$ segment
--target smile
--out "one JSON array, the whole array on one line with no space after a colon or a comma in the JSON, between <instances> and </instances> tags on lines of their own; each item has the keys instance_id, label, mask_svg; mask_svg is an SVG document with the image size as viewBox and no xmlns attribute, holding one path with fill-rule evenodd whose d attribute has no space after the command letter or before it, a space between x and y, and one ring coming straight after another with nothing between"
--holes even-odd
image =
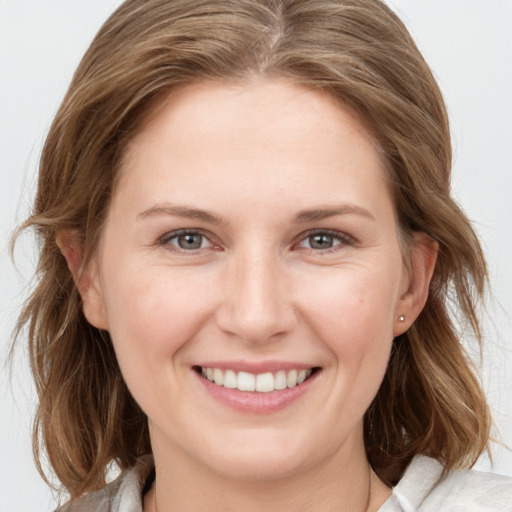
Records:
<instances>
[{"instance_id":1,"label":"smile","mask_svg":"<svg viewBox=\"0 0 512 512\"><path fill-rule=\"evenodd\" d=\"M217 368L203 367L202 366L197 369L200 374L209 381L218 386L241 391L263 393L269 393L275 391L280 391L297 387L309 378L316 368L304 369L281 370L274 373L268 372L255 374L242 371L237 372L233 370Z\"/></svg>"}]
</instances>

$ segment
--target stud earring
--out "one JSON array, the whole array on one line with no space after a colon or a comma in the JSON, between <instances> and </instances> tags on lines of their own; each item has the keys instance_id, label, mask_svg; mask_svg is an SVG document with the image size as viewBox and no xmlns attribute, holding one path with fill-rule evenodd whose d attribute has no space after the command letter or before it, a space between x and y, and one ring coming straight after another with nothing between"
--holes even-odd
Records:
<instances>
[{"instance_id":1,"label":"stud earring","mask_svg":"<svg viewBox=\"0 0 512 512\"><path fill-rule=\"evenodd\" d=\"M404 322L405 321L405 317L404 315L400 315L398 319L400 322Z\"/></svg>"}]
</instances>

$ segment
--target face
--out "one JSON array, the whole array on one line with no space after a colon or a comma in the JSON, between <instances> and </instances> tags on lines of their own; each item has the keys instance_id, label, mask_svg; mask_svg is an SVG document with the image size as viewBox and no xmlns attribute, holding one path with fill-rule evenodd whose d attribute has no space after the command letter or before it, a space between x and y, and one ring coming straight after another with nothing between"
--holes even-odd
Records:
<instances>
[{"instance_id":1,"label":"face","mask_svg":"<svg viewBox=\"0 0 512 512\"><path fill-rule=\"evenodd\" d=\"M371 136L354 116L328 96L282 81L261 81L239 86L208 83L186 87L169 98L128 148L96 256L89 268L90 282L82 290L85 313L91 323L110 332L122 372L130 391L148 417L155 456L167 456L219 474L251 478L273 478L363 453L362 418L382 382L394 336L403 331L407 323L398 321L399 315L414 316L412 285L402 261L396 218L380 157Z\"/></svg>"}]
</instances>

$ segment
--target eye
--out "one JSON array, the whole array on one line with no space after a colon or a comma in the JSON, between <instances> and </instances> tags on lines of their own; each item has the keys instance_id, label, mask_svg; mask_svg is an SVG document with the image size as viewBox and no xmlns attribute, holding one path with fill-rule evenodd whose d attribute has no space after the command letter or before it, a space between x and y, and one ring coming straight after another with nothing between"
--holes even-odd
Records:
<instances>
[{"instance_id":1,"label":"eye","mask_svg":"<svg viewBox=\"0 0 512 512\"><path fill-rule=\"evenodd\" d=\"M314 231L316 232L311 232L299 242L298 247L309 249L319 252L324 251L335 250L344 246L353 244L352 238L345 234L331 231Z\"/></svg>"},{"instance_id":2,"label":"eye","mask_svg":"<svg viewBox=\"0 0 512 512\"><path fill-rule=\"evenodd\" d=\"M163 245L172 250L183 251L193 251L212 247L213 245L203 233L196 231L179 231L177 232L173 232L165 235L160 240L160 244Z\"/></svg>"},{"instance_id":3,"label":"eye","mask_svg":"<svg viewBox=\"0 0 512 512\"><path fill-rule=\"evenodd\" d=\"M323 250L324 249L329 249L335 246L335 245L339 245L340 241L336 239L333 235L326 233L318 233L309 236L306 240L310 248Z\"/></svg>"}]
</instances>

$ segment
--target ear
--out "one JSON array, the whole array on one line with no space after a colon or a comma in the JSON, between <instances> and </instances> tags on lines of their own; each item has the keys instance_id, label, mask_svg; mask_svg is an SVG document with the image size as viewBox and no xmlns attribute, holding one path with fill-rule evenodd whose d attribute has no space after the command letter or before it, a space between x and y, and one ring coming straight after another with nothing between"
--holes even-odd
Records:
<instances>
[{"instance_id":1,"label":"ear","mask_svg":"<svg viewBox=\"0 0 512 512\"><path fill-rule=\"evenodd\" d=\"M419 315L424 307L428 297L430 283L433 274L439 247L438 243L425 233L419 232L413 235L413 245L410 256L411 260L410 268L408 274L405 279L405 290L399 300L395 314L394 330L393 334L395 337L405 332L413 323Z\"/></svg>"},{"instance_id":2,"label":"ear","mask_svg":"<svg viewBox=\"0 0 512 512\"><path fill-rule=\"evenodd\" d=\"M94 257L84 268L83 263L83 249L80 236L78 230L60 230L56 236L56 243L67 262L68 267L73 277L75 284L82 299L84 315L91 325L100 329L108 330L107 316L105 310L101 285L97 271L97 263Z\"/></svg>"}]
</instances>

